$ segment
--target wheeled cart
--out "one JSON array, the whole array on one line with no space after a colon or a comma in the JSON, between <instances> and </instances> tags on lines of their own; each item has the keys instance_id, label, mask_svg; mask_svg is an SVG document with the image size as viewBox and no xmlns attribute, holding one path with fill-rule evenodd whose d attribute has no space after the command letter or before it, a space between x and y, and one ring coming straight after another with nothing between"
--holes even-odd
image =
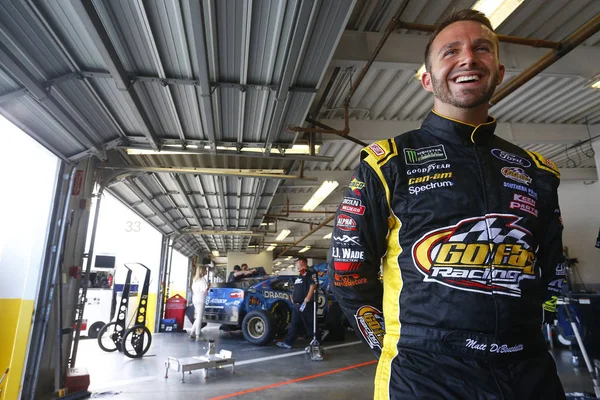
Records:
<instances>
[{"instance_id":1,"label":"wheeled cart","mask_svg":"<svg viewBox=\"0 0 600 400\"><path fill-rule=\"evenodd\" d=\"M231 365L232 369L232 373L235 373L235 360L230 356L232 355L231 351L222 350L217 354L180 358L169 357L165 363L166 370L165 373L165 378L168 378L168 373L169 369L182 373L182 383L185 383L185 371L190 373L194 370L203 369L205 370L205 378L208 378L208 368L215 368L215 370L227 365Z\"/></svg>"}]
</instances>

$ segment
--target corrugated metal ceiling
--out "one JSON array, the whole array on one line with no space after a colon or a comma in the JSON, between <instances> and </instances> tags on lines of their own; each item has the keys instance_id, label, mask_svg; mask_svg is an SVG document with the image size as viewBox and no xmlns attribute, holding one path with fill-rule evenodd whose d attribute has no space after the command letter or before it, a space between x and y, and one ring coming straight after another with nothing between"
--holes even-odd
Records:
<instances>
[{"instance_id":1,"label":"corrugated metal ceiling","mask_svg":"<svg viewBox=\"0 0 600 400\"><path fill-rule=\"evenodd\" d=\"M242 170L280 170L293 175L300 165L298 158L267 157L269 147L289 146L298 138L284 127L301 124L312 106L314 112L325 87L330 87L316 118L339 118L350 80L357 76L357 66L328 67L343 31L382 32L405 0L334 0L323 2L311 0L211 0L93 1L91 8L75 1L3 2L0 6L0 112L64 160L75 160L108 150L108 166L200 168L230 168ZM189 255L199 251L245 249L251 243L272 240L245 236L185 233L188 229L221 230L259 230L264 213L283 211L286 197L294 201L293 209L312 194L320 182L272 179L248 176L131 172L108 189L165 235L180 235L174 247ZM570 124L600 124L600 91L589 89L589 77L542 73L492 109L499 122ZM414 69L379 64L369 71L351 101L352 119L375 121L420 121L432 107L433 100L414 78ZM600 1L526 0L499 28L497 33L559 41L600 12ZM360 145L319 136L322 145L318 154L334 160L304 161L304 170L325 179L328 173L347 172L357 167ZM401 20L426 24L434 24L448 11L472 6L475 0L410 0ZM563 168L595 168L588 146L531 143L523 146L550 156ZM150 147L154 140L160 145L194 144L209 154L127 155L123 146ZM304 223L282 222L277 228L292 227L289 241L301 236L327 215L289 216ZM215 154L215 147L266 147L265 157L256 158ZM586 46L600 46L600 33L585 41ZM327 246L326 241L311 238L308 244ZM399 35L428 35L422 32L398 31ZM517 74L510 69L507 79ZM121 70L126 81L118 80Z\"/></svg>"}]
</instances>

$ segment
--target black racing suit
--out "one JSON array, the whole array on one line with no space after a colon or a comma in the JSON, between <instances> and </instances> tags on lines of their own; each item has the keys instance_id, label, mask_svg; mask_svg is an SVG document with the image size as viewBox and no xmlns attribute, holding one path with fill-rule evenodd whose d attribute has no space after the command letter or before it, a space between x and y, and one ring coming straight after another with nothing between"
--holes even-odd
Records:
<instances>
[{"instance_id":1,"label":"black racing suit","mask_svg":"<svg viewBox=\"0 0 600 400\"><path fill-rule=\"evenodd\" d=\"M360 163L350 183L337 213L328 260L328 271L335 295L350 321L379 358L375 387L375 398L514 399L537 398L552 399L565 397L541 332L543 310L553 312L565 273L561 239L562 227L557 195L559 175L555 165L538 154L524 150L494 135L496 120L476 126L449 119L431 112L418 130L377 142L362 150Z\"/></svg>"}]
</instances>

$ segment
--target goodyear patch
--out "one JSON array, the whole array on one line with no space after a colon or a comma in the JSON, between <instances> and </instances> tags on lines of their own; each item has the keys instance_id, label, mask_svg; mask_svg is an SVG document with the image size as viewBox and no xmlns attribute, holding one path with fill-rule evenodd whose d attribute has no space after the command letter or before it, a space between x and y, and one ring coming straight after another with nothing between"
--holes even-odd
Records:
<instances>
[{"instance_id":1,"label":"goodyear patch","mask_svg":"<svg viewBox=\"0 0 600 400\"><path fill-rule=\"evenodd\" d=\"M381 311L376 308L369 305L366 305L359 308L355 314L355 318L359 331L369 346L373 349L377 348L381 350L383 346L383 339L385 334L384 319Z\"/></svg>"}]
</instances>

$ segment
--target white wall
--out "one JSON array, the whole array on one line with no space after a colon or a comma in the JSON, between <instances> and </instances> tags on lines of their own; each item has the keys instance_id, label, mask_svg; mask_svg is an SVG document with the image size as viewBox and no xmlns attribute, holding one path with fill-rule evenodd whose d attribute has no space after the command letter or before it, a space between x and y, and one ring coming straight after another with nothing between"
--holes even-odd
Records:
<instances>
[{"instance_id":1,"label":"white wall","mask_svg":"<svg viewBox=\"0 0 600 400\"><path fill-rule=\"evenodd\" d=\"M563 245L569 248L569 257L579 259L577 267L582 279L585 284L600 284L600 249L594 247L600 226L600 182L596 181L588 184L580 181L562 181L559 190L559 201L564 225L563 240Z\"/></svg>"},{"instance_id":2,"label":"white wall","mask_svg":"<svg viewBox=\"0 0 600 400\"><path fill-rule=\"evenodd\" d=\"M268 274L271 274L273 269L273 256L272 252L265 251L257 254L248 254L244 252L233 252L229 251L227 254L227 277L235 265L241 265L245 262L249 268L257 267L262 266Z\"/></svg>"}]
</instances>

